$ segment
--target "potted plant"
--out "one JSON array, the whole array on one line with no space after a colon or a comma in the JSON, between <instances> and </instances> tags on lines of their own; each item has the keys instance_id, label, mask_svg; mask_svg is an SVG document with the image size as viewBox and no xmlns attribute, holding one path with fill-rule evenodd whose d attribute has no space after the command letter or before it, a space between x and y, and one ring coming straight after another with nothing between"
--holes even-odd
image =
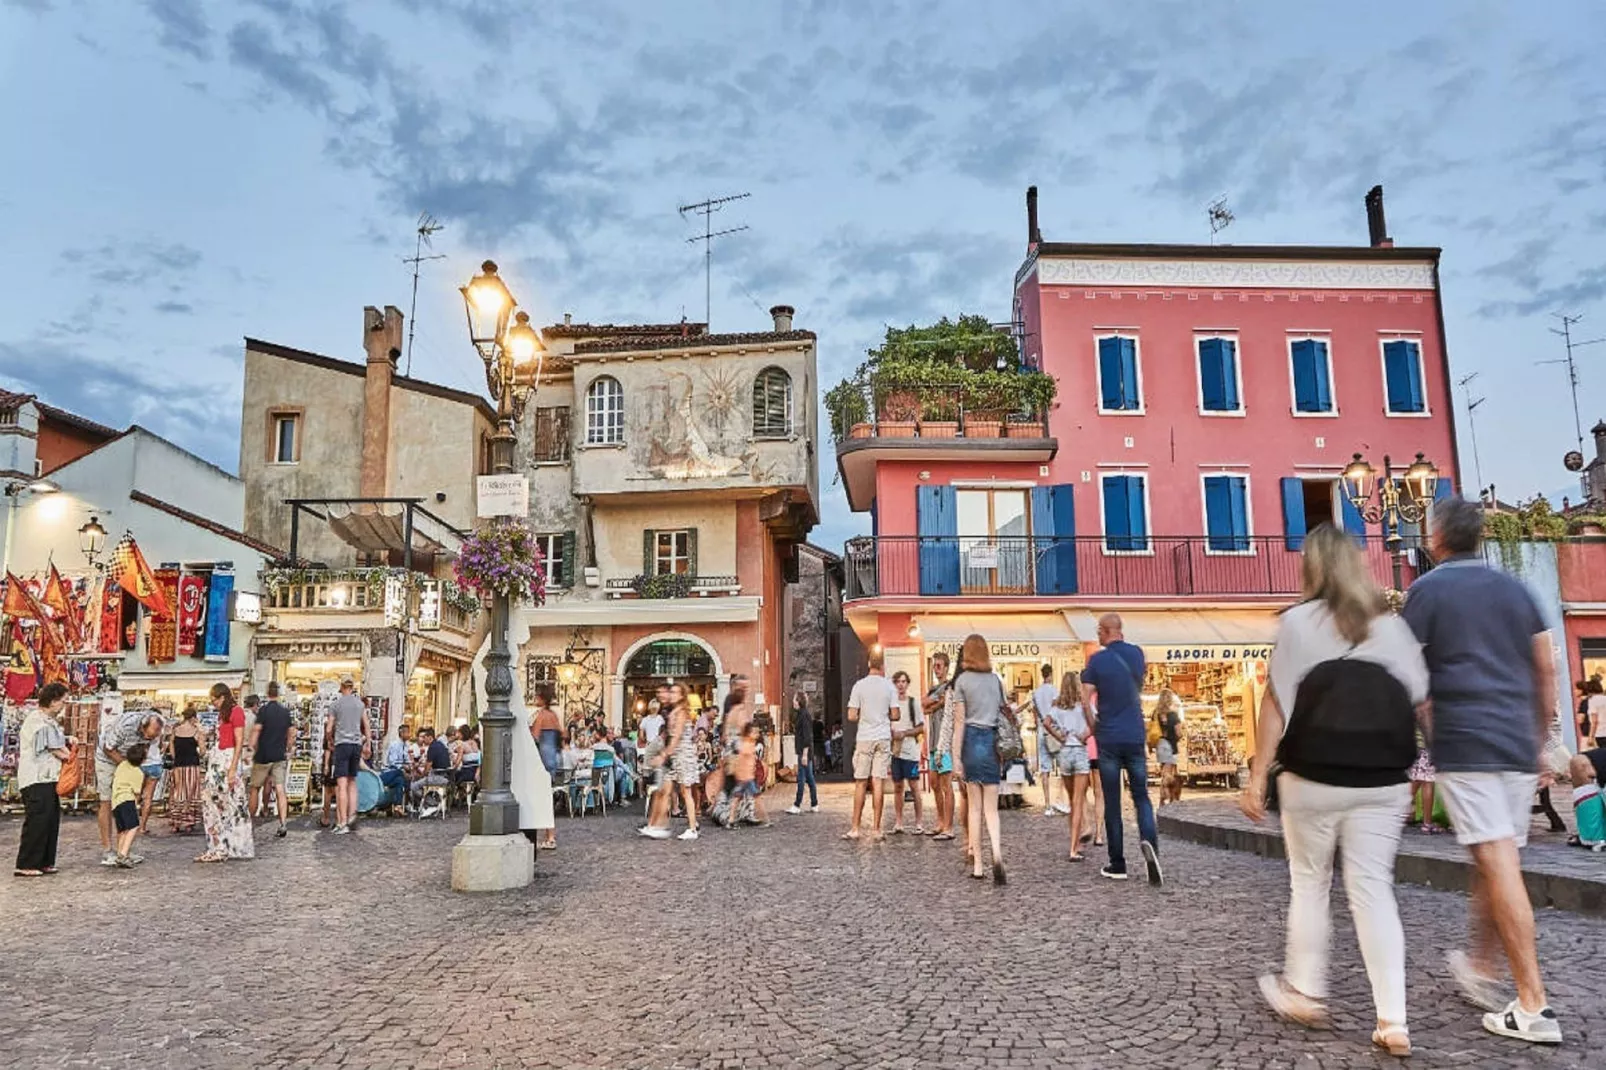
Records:
<instances>
[{"instance_id":1,"label":"potted plant","mask_svg":"<svg viewBox=\"0 0 1606 1070\"><path fill-rule=\"evenodd\" d=\"M876 432L879 437L914 437L917 430L917 420L920 410L920 397L914 389L899 385L889 389L879 404Z\"/></svg>"},{"instance_id":2,"label":"potted plant","mask_svg":"<svg viewBox=\"0 0 1606 1070\"><path fill-rule=\"evenodd\" d=\"M523 599L538 607L544 603L546 577L542 554L527 524L515 519L500 519L486 522L464 539L454 566L457 582L463 588L474 592L483 599L504 595L516 602Z\"/></svg>"},{"instance_id":3,"label":"potted plant","mask_svg":"<svg viewBox=\"0 0 1606 1070\"><path fill-rule=\"evenodd\" d=\"M957 436L959 426L958 421L959 409L957 392L934 388L922 401L919 435L925 438L953 438Z\"/></svg>"},{"instance_id":4,"label":"potted plant","mask_svg":"<svg viewBox=\"0 0 1606 1070\"><path fill-rule=\"evenodd\" d=\"M990 371L973 374L966 396L964 432L967 438L1001 438L1005 414L1017 406L1015 402L1015 374Z\"/></svg>"},{"instance_id":5,"label":"potted plant","mask_svg":"<svg viewBox=\"0 0 1606 1070\"><path fill-rule=\"evenodd\" d=\"M830 418L830 425L833 441L840 442L850 438L870 437L873 431L869 421L869 408L864 384L856 379L849 379L838 383L825 394L824 402Z\"/></svg>"},{"instance_id":6,"label":"potted plant","mask_svg":"<svg viewBox=\"0 0 1606 1070\"><path fill-rule=\"evenodd\" d=\"M1006 438L1028 438L1039 439L1045 437L1045 433L1042 422L1038 417L1022 414L1012 414L1007 418L1004 428Z\"/></svg>"}]
</instances>

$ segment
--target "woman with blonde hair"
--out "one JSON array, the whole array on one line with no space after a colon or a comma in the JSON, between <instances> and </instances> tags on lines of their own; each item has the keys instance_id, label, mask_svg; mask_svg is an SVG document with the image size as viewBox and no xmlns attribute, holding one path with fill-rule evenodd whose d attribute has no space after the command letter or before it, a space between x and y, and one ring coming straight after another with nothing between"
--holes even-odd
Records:
<instances>
[{"instance_id":1,"label":"woman with blonde hair","mask_svg":"<svg viewBox=\"0 0 1606 1070\"><path fill-rule=\"evenodd\" d=\"M1000 680L992 670L987 642L980 634L971 634L965 640L960 653L959 672L954 681L955 707L952 732L955 777L965 784L967 806L967 858L973 878L985 880L980 844L982 827L984 822L991 849L993 883L1004 884L1006 880L1000 845L998 806L1000 766L997 750L999 721L1014 718Z\"/></svg>"},{"instance_id":2,"label":"woman with blonde hair","mask_svg":"<svg viewBox=\"0 0 1606 1070\"><path fill-rule=\"evenodd\" d=\"M1356 543L1329 525L1320 525L1306 537L1303 562L1304 601L1283 613L1269 664L1270 685L1261 704L1256 751L1241 806L1257 822L1264 817L1269 762L1274 754L1283 767L1277 783L1291 886L1284 970L1259 978L1262 995L1278 1016L1314 1028L1329 1023L1325 1002L1330 927L1329 904L1335 851L1342 850L1345 888L1377 1012L1372 1042L1397 1057L1411 1050L1406 1024L1404 939L1394 891L1394 865L1410 795L1406 774L1416 757L1414 708L1419 715L1428 694L1429 674L1418 642L1403 619L1390 614Z\"/></svg>"},{"instance_id":3,"label":"woman with blonde hair","mask_svg":"<svg viewBox=\"0 0 1606 1070\"><path fill-rule=\"evenodd\" d=\"M1160 692L1153 715L1157 738L1154 748L1157 762L1161 768L1161 785L1159 806L1181 800L1181 784L1178 768L1180 739L1182 720L1182 701L1172 689L1166 688Z\"/></svg>"},{"instance_id":4,"label":"woman with blonde hair","mask_svg":"<svg viewBox=\"0 0 1606 1070\"><path fill-rule=\"evenodd\" d=\"M1084 824L1085 798L1091 770L1086 743L1092 732L1082 702L1082 692L1079 677L1075 672L1065 672L1062 677L1057 697L1045 714L1044 729L1058 741L1060 748L1056 756L1057 770L1067 787L1071 803L1069 818L1070 844L1069 861L1077 862L1085 860L1079 849Z\"/></svg>"}]
</instances>

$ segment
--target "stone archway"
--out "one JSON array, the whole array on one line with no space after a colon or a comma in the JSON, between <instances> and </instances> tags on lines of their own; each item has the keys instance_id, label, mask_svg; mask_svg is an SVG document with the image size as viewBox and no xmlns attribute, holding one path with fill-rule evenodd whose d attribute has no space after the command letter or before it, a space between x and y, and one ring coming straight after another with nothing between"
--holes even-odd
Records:
<instances>
[{"instance_id":1,"label":"stone archway","mask_svg":"<svg viewBox=\"0 0 1606 1070\"><path fill-rule=\"evenodd\" d=\"M729 691L729 677L718 652L712 644L700 636L691 633L666 631L651 634L638 640L625 649L617 661L613 679L613 697L610 720L615 730L622 730L625 722L627 670L633 657L655 644L663 642L691 643L706 652L711 662L714 685L714 702L721 707Z\"/></svg>"}]
</instances>

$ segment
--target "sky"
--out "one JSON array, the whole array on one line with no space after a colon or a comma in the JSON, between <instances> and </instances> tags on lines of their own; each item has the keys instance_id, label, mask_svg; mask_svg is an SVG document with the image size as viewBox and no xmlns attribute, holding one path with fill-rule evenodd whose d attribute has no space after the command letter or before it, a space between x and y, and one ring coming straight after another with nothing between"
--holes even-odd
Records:
<instances>
[{"instance_id":1,"label":"sky","mask_svg":"<svg viewBox=\"0 0 1606 1070\"><path fill-rule=\"evenodd\" d=\"M1013 273L1025 254L1024 188L1041 187L1041 227L1048 241L1207 242L1206 204L1224 194L1237 218L1223 238L1239 243L1366 244L1364 191L1382 182L1391 234L1400 245L1439 245L1452 373L1473 380L1481 477L1508 499L1570 488L1560 457L1575 444L1567 385L1554 313L1584 315L1576 338L1606 337L1606 5L1581 2L1070 3L804 0L639 3L496 0L127 0L0 0L0 382L112 426L137 422L235 471L244 335L360 361L363 305L409 306L415 223L424 211L442 223L420 286L410 374L470 390L484 387L456 289L490 256L536 323L702 320L705 284L697 224L676 209L702 199L750 192L714 217L717 226L750 228L715 242L711 320L716 331L769 329L768 306L794 304L798 326L818 332L821 383L848 375L887 328L970 311L1008 320ZM834 549L869 521L847 510L822 427L822 521L812 540ZM1578 349L1584 429L1606 415L1606 344ZM1465 401L1456 393L1467 480L1475 479Z\"/></svg>"}]
</instances>

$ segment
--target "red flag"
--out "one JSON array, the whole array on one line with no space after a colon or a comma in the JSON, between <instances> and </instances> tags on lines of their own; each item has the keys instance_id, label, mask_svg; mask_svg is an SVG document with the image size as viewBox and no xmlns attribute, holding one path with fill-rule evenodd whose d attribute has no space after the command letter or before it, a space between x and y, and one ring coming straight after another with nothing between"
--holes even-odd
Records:
<instances>
[{"instance_id":1,"label":"red flag","mask_svg":"<svg viewBox=\"0 0 1606 1070\"><path fill-rule=\"evenodd\" d=\"M68 585L55 566L51 563L42 602L55 611L64 629L69 650L76 651L82 643L82 631L77 604Z\"/></svg>"},{"instance_id":2,"label":"red flag","mask_svg":"<svg viewBox=\"0 0 1606 1070\"><path fill-rule=\"evenodd\" d=\"M102 603L100 613L98 652L104 654L115 654L122 650L122 632L123 598L122 590L114 582L108 581L103 584Z\"/></svg>"},{"instance_id":3,"label":"red flag","mask_svg":"<svg viewBox=\"0 0 1606 1070\"><path fill-rule=\"evenodd\" d=\"M164 611L153 612L147 627L147 659L150 664L168 663L177 660L178 623L176 617L165 607L176 607L179 601L178 592L180 580L179 569L163 569L157 571L154 576L163 601Z\"/></svg>"},{"instance_id":4,"label":"red flag","mask_svg":"<svg viewBox=\"0 0 1606 1070\"><path fill-rule=\"evenodd\" d=\"M0 608L4 615L14 619L35 617L35 603L22 581L13 574L8 571L5 578L5 592L3 604Z\"/></svg>"},{"instance_id":5,"label":"red flag","mask_svg":"<svg viewBox=\"0 0 1606 1070\"><path fill-rule=\"evenodd\" d=\"M139 549L131 533L125 533L114 550L111 566L108 575L111 580L119 585L128 596L133 598L155 614L172 617L173 611L163 589Z\"/></svg>"},{"instance_id":6,"label":"red flag","mask_svg":"<svg viewBox=\"0 0 1606 1070\"><path fill-rule=\"evenodd\" d=\"M177 653L182 656L195 656L198 652L198 641L204 626L207 580L206 576L201 574L185 573L179 577L178 586Z\"/></svg>"}]
</instances>

